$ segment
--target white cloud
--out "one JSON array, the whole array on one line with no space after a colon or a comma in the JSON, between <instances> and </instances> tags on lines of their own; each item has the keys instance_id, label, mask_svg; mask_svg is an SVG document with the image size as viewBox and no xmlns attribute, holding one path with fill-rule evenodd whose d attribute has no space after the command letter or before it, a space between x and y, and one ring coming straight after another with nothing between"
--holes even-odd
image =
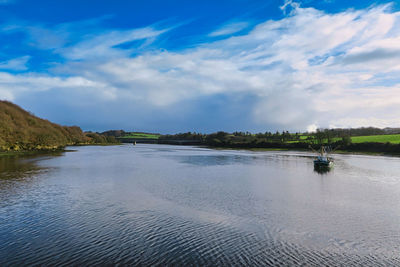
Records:
<instances>
[{"instance_id":1,"label":"white cloud","mask_svg":"<svg viewBox=\"0 0 400 267\"><path fill-rule=\"evenodd\" d=\"M32 94L54 90L67 89L71 93L74 91L84 91L90 95L92 101L109 101L115 98L114 89L110 85L81 77L76 76L67 78L53 77L48 75L27 73L21 74L11 74L4 72L0 72L0 98L3 99L13 100L26 94Z\"/></svg>"},{"instance_id":2,"label":"white cloud","mask_svg":"<svg viewBox=\"0 0 400 267\"><path fill-rule=\"evenodd\" d=\"M124 31L114 31L97 35L72 46L59 49L57 52L69 59L75 60L79 60L99 57L103 59L107 57L113 57L129 55L130 50L126 49L117 49L115 46L138 40L153 40L161 34L167 31L165 30L155 30L151 28L143 28Z\"/></svg>"},{"instance_id":3,"label":"white cloud","mask_svg":"<svg viewBox=\"0 0 400 267\"><path fill-rule=\"evenodd\" d=\"M115 31L86 37L81 42L54 50L66 59L66 63L52 70L54 75L61 73L72 77L62 78L32 74L16 75L0 73L0 96L15 99L26 91L66 89L81 93L82 100L92 94L86 101L95 101L115 103L129 100L133 105L141 104L167 111L180 104L210 96L226 95L234 99L245 95L251 97L252 102L245 102L254 125L268 127L272 125L281 129L307 130L334 125L339 127L374 126L400 126L400 84L400 63L399 59L400 35L400 13L391 11L391 7L387 5L363 10L350 10L335 14L328 14L312 8L302 8L288 0L284 9L289 5L293 8L291 15L283 19L261 23L247 34L232 37L180 51L155 50L132 57L130 49L120 49L115 47L123 43L144 39L151 42L166 32L147 28L124 31ZM220 36L236 32L241 26L228 27L213 32L211 36ZM237 105L236 101L226 105Z\"/></svg>"},{"instance_id":4,"label":"white cloud","mask_svg":"<svg viewBox=\"0 0 400 267\"><path fill-rule=\"evenodd\" d=\"M315 124L311 124L309 125L308 125L306 129L307 129L307 132L316 132L318 128L319 127ZM332 128L334 128L333 126Z\"/></svg>"},{"instance_id":5,"label":"white cloud","mask_svg":"<svg viewBox=\"0 0 400 267\"><path fill-rule=\"evenodd\" d=\"M246 22L234 22L236 23L231 23L227 24L220 28L210 33L209 36L214 37L228 35L236 33L248 27L250 25Z\"/></svg>"},{"instance_id":6,"label":"white cloud","mask_svg":"<svg viewBox=\"0 0 400 267\"><path fill-rule=\"evenodd\" d=\"M293 10L294 11L300 7L300 4L297 2L292 1L294 0L285 0L283 5L281 6L280 7L280 8L284 13L285 14L289 13L286 11L289 9L291 14L293 14Z\"/></svg>"},{"instance_id":7,"label":"white cloud","mask_svg":"<svg viewBox=\"0 0 400 267\"><path fill-rule=\"evenodd\" d=\"M24 56L20 57L12 59L5 61L0 62L0 70L6 70L23 71L28 69L26 65L30 58L30 56Z\"/></svg>"}]
</instances>

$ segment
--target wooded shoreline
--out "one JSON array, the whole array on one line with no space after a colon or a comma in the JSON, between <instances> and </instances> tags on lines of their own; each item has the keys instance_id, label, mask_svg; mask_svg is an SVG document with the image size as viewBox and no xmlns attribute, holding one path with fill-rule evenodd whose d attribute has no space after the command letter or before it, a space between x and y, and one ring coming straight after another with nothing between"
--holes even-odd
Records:
<instances>
[{"instance_id":1,"label":"wooded shoreline","mask_svg":"<svg viewBox=\"0 0 400 267\"><path fill-rule=\"evenodd\" d=\"M311 151L309 147L310 143L288 143L266 142L237 143L221 142L209 142L197 140L167 140L161 139L157 140L154 139L150 140L134 140L138 143L156 144L179 145L202 146L211 148L230 149L247 149L245 150L263 149L303 151ZM331 143L330 145L333 149L339 146L339 150L335 153L355 153L381 155L391 155L400 156L400 144L380 143L374 142L345 144L340 141L339 142ZM311 145L314 149L318 149L321 145L315 144ZM132 140L126 140L121 143L132 143Z\"/></svg>"},{"instance_id":2,"label":"wooded shoreline","mask_svg":"<svg viewBox=\"0 0 400 267\"><path fill-rule=\"evenodd\" d=\"M105 136L97 133L89 132L83 132L79 126L63 126L38 117L26 111L20 107L8 101L0 101L0 154L25 154L37 151L56 151L63 150L66 146L75 145L110 144L120 143L112 136Z\"/></svg>"},{"instance_id":3,"label":"wooded shoreline","mask_svg":"<svg viewBox=\"0 0 400 267\"><path fill-rule=\"evenodd\" d=\"M142 143L207 146L213 148L240 149L272 149L295 150L310 150L310 146L316 149L323 145L328 145L334 149L340 146L340 150L351 153L372 153L396 155L400 155L400 128L388 128L382 129L370 127L365 128L335 129L319 129L314 133L290 133L286 131L273 133L269 132L253 134L249 132L239 132L229 133L221 131L209 134L194 133L188 132L169 135L142 133L129 133L122 130L112 130L101 133L93 132L83 132L79 126L62 126L37 117L14 104L6 101L0 101L0 155L16 155L33 154L42 152L63 151L66 146L95 145L113 145L122 143ZM352 138L358 138L357 142L353 142ZM381 142L363 142L372 140Z\"/></svg>"}]
</instances>

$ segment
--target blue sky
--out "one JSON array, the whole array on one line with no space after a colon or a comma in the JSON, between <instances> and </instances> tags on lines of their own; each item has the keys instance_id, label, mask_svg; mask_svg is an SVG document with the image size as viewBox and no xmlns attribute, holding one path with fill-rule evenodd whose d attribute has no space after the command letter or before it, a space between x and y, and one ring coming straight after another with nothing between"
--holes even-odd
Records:
<instances>
[{"instance_id":1,"label":"blue sky","mask_svg":"<svg viewBox=\"0 0 400 267\"><path fill-rule=\"evenodd\" d=\"M400 4L395 1L342 1L336 0L314 1L251 1L247 0L195 1L74 1L46 1L0 0L0 98L12 101L39 116L64 125L79 125L82 129L99 131L115 129L168 133L188 131L213 132L218 130L259 132L280 130L303 131L323 127L400 126Z\"/></svg>"}]
</instances>

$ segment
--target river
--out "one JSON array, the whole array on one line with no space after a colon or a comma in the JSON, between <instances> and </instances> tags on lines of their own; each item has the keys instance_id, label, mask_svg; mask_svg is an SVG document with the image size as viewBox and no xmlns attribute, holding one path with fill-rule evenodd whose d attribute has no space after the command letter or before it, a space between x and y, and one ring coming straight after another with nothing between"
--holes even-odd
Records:
<instances>
[{"instance_id":1,"label":"river","mask_svg":"<svg viewBox=\"0 0 400 267\"><path fill-rule=\"evenodd\" d=\"M331 171L324 173L313 171L313 154L304 152L274 151L214 150L200 147L140 144L136 145L71 147L73 151L52 155L22 158L0 157L0 266L40 265L45 266L84 265L194 265L211 266L244 265L251 266L282 265L379 266L400 265L400 158L392 157L357 155L333 155L336 164Z\"/></svg>"}]
</instances>

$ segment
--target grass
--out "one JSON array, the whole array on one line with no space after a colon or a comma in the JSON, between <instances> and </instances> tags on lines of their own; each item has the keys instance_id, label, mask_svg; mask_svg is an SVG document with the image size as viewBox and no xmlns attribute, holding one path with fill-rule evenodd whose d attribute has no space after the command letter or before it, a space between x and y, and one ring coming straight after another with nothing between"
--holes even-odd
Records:
<instances>
[{"instance_id":1,"label":"grass","mask_svg":"<svg viewBox=\"0 0 400 267\"><path fill-rule=\"evenodd\" d=\"M371 142L382 143L386 143L388 142L394 144L400 144L400 134L390 134L386 135L382 135L362 136L355 136L351 137L353 143L366 143ZM307 142L306 138L309 136L300 136L300 140L298 141L288 141L285 143L290 143ZM341 140L341 138L334 137L336 138L332 138L332 142L336 142ZM324 139L324 143L327 143L327 139Z\"/></svg>"},{"instance_id":2,"label":"grass","mask_svg":"<svg viewBox=\"0 0 400 267\"><path fill-rule=\"evenodd\" d=\"M356 136L352 137L352 142L355 143L375 142L380 143L384 143L388 142L394 144L400 144L400 134L393 134L389 135L382 135L362 136Z\"/></svg>"},{"instance_id":3,"label":"grass","mask_svg":"<svg viewBox=\"0 0 400 267\"><path fill-rule=\"evenodd\" d=\"M400 144L400 134L390 134L388 135L383 135L361 136L355 136L351 137L353 143L360 143L371 142L384 143L388 142L394 144ZM160 135L159 134L143 133L137 132L133 132L121 137L124 138L145 139L159 139ZM304 142L309 137L305 135L301 135L299 141L287 141L287 143L293 143ZM339 141L342 139L340 138L333 138L332 141L334 142ZM328 140L324 140L325 143Z\"/></svg>"},{"instance_id":4,"label":"grass","mask_svg":"<svg viewBox=\"0 0 400 267\"><path fill-rule=\"evenodd\" d=\"M159 139L160 135L156 134L144 133L133 132L126 135L121 138L127 138L144 139Z\"/></svg>"}]
</instances>

